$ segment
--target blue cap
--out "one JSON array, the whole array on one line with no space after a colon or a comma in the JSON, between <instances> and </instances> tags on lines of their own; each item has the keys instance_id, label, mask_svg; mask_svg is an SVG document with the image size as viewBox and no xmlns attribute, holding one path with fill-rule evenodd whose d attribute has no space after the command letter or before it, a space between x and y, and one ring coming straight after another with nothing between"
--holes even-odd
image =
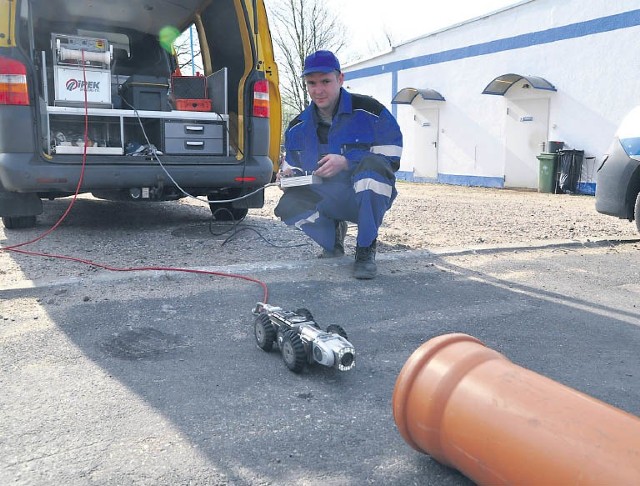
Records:
<instances>
[{"instance_id":1,"label":"blue cap","mask_svg":"<svg viewBox=\"0 0 640 486\"><path fill-rule=\"evenodd\" d=\"M320 50L306 57L302 76L313 73L328 73L334 71L341 72L340 64L337 58L332 52L325 50Z\"/></svg>"}]
</instances>

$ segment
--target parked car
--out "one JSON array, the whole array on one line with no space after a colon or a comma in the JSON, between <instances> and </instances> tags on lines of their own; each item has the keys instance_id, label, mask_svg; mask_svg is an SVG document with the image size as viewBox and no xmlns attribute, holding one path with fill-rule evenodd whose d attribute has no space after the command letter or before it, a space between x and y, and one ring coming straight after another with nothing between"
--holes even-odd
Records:
<instances>
[{"instance_id":1,"label":"parked car","mask_svg":"<svg viewBox=\"0 0 640 486\"><path fill-rule=\"evenodd\" d=\"M111 200L175 200L193 194L211 202L211 210L221 219L242 218L250 208L264 206L264 193L259 189L271 181L280 146L281 116L278 74L263 0L144 0L107 0L99 3L82 0L17 0L0 2L0 134L0 215L6 228L32 227L43 210L42 200L73 195L79 185L83 164L85 169L80 192ZM180 72L178 53L172 43L181 32L191 32L204 69L201 76Z\"/></svg>"},{"instance_id":2,"label":"parked car","mask_svg":"<svg viewBox=\"0 0 640 486\"><path fill-rule=\"evenodd\" d=\"M596 210L601 213L635 222L637 228L640 233L640 105L631 111L623 120L618 129L612 144L597 172L596 179Z\"/></svg>"}]
</instances>

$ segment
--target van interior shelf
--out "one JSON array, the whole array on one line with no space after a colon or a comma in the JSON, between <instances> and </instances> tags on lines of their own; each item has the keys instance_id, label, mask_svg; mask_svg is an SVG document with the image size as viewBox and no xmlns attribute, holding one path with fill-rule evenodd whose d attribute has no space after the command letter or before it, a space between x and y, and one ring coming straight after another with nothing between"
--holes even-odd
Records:
<instances>
[{"instance_id":1,"label":"van interior shelf","mask_svg":"<svg viewBox=\"0 0 640 486\"><path fill-rule=\"evenodd\" d=\"M46 145L48 154L84 154L84 115L88 116L89 131L88 136L90 145L86 147L87 154L98 155L122 155L127 153L127 144L145 145L147 138L158 149L166 153L166 145L173 140L166 140L166 127L179 123L183 134L185 149L172 154L186 155L211 154L228 156L228 115L214 112L184 111L153 111L87 107L46 106L47 134ZM212 126L219 126L214 140L209 140L206 136Z\"/></svg>"},{"instance_id":2,"label":"van interior shelf","mask_svg":"<svg viewBox=\"0 0 640 486\"><path fill-rule=\"evenodd\" d=\"M42 85L41 112L45 127L43 142L45 152L50 155L65 154L120 155L136 155L157 151L171 155L229 155L228 142L227 70L223 67L209 76L184 76L169 75L168 69L162 75L141 69L123 76L115 71L122 50L107 39L56 33L51 33L52 69L48 68L47 51L41 51L42 73ZM88 116L88 131L84 123L84 114Z\"/></svg>"}]
</instances>

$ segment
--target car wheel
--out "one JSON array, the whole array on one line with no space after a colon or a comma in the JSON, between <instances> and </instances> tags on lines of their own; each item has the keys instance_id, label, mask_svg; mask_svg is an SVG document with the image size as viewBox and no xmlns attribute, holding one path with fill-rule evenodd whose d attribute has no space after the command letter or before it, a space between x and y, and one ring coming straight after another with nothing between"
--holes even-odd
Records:
<instances>
[{"instance_id":1,"label":"car wheel","mask_svg":"<svg viewBox=\"0 0 640 486\"><path fill-rule=\"evenodd\" d=\"M636 196L636 200L634 210L634 217L637 230L640 232L640 193Z\"/></svg>"}]
</instances>

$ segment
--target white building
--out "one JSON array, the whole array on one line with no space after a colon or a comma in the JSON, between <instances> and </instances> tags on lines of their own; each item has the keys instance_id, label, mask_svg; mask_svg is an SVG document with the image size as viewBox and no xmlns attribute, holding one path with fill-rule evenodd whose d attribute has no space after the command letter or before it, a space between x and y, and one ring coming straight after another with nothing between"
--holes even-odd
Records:
<instances>
[{"instance_id":1,"label":"white building","mask_svg":"<svg viewBox=\"0 0 640 486\"><path fill-rule=\"evenodd\" d=\"M593 193L595 172L610 144L618 123L640 100L640 0L525 0L513 6L404 43L379 56L345 67L345 85L350 91L374 96L394 113L402 129L405 145L398 179L493 187L538 188L539 155L550 148L549 141L564 141L564 147L584 151L580 192ZM411 15L429 15L428 2L422 2Z\"/></svg>"}]
</instances>

